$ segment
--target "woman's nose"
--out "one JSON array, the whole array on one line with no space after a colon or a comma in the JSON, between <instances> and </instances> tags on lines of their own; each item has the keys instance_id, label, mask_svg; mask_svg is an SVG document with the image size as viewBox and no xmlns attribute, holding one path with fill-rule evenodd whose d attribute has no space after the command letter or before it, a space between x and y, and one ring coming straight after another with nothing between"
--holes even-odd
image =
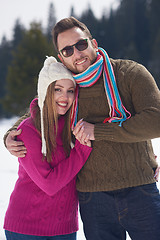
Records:
<instances>
[{"instance_id":1,"label":"woman's nose","mask_svg":"<svg viewBox=\"0 0 160 240\"><path fill-rule=\"evenodd\" d=\"M62 96L64 99L68 99L68 94L65 90L62 95Z\"/></svg>"}]
</instances>

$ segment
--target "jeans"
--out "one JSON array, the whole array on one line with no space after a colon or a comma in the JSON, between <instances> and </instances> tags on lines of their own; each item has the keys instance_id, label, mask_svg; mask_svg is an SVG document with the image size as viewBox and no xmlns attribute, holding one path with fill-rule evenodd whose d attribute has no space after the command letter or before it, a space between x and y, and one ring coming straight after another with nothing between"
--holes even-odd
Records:
<instances>
[{"instance_id":1,"label":"jeans","mask_svg":"<svg viewBox=\"0 0 160 240\"><path fill-rule=\"evenodd\" d=\"M9 240L76 240L76 232L71 234L62 235L52 236L40 236L28 235L16 233L5 230L6 239Z\"/></svg>"},{"instance_id":2,"label":"jeans","mask_svg":"<svg viewBox=\"0 0 160 240\"><path fill-rule=\"evenodd\" d=\"M81 219L82 219L84 229L84 233L87 240L126 240L126 231L132 240L156 240L160 239L160 197L159 192L155 183L141 186L124 189L115 191L107 192L79 192L79 199Z\"/></svg>"}]
</instances>

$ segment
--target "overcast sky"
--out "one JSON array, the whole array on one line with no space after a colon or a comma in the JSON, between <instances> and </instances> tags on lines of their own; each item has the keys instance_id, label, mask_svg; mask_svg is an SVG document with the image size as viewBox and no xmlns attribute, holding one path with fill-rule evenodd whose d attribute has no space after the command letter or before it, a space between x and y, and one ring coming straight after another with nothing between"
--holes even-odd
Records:
<instances>
[{"instance_id":1,"label":"overcast sky","mask_svg":"<svg viewBox=\"0 0 160 240\"><path fill-rule=\"evenodd\" d=\"M53 3L55 8L57 21L63 18L69 16L72 5L76 15L80 15L83 10L87 9L89 3L96 17L100 18L104 11L109 13L110 8L116 8L120 0L53 0L0 0L0 42L4 34L8 38L12 38L12 32L16 19L20 19L20 21L27 29L31 22L35 20L37 21L41 21L44 27L47 25L47 20L49 7L50 3Z\"/></svg>"}]
</instances>

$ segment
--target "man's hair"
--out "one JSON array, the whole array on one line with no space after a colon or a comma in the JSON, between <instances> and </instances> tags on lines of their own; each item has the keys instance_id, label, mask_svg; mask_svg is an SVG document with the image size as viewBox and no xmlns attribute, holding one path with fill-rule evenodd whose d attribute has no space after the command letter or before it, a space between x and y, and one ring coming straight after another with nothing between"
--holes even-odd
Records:
<instances>
[{"instance_id":1,"label":"man's hair","mask_svg":"<svg viewBox=\"0 0 160 240\"><path fill-rule=\"evenodd\" d=\"M58 52L57 39L59 34L65 31L73 28L76 27L80 28L82 31L86 33L90 40L91 39L93 38L89 30L86 25L75 18L71 16L72 17L65 18L56 23L56 24L53 29L52 31L53 41L55 47Z\"/></svg>"}]
</instances>

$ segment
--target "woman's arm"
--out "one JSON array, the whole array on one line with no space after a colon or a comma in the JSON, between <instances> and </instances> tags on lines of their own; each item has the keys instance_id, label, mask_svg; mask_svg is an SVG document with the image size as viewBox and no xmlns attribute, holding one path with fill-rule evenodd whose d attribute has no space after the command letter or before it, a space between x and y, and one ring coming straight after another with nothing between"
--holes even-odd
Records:
<instances>
[{"instance_id":1,"label":"woman's arm","mask_svg":"<svg viewBox=\"0 0 160 240\"><path fill-rule=\"evenodd\" d=\"M36 185L47 194L51 196L56 193L70 182L77 174L85 163L91 151L90 147L82 145L76 140L75 147L71 151L70 156L66 158L64 154L63 146L58 146L57 150L59 151L55 158L60 157L59 163L53 169L51 166L46 160L42 160L43 157L41 153L41 138L39 134L35 128L27 124L28 120L20 127L22 130L22 134L17 138L22 141L23 141L27 149L27 155L23 158L19 158L19 161L29 176ZM53 161L57 162L57 159L53 159Z\"/></svg>"}]
</instances>

